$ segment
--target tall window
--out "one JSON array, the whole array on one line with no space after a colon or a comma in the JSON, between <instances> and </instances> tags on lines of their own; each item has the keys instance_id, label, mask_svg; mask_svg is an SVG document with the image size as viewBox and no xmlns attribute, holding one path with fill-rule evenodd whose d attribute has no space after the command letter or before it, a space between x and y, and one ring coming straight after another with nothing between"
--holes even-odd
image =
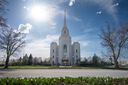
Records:
<instances>
[{"instance_id":1,"label":"tall window","mask_svg":"<svg viewBox=\"0 0 128 85\"><path fill-rule=\"evenodd\" d=\"M65 54L67 51L67 45L64 45L63 49Z\"/></svg>"},{"instance_id":2,"label":"tall window","mask_svg":"<svg viewBox=\"0 0 128 85\"><path fill-rule=\"evenodd\" d=\"M53 48L53 52L54 54L54 50Z\"/></svg>"},{"instance_id":3,"label":"tall window","mask_svg":"<svg viewBox=\"0 0 128 85\"><path fill-rule=\"evenodd\" d=\"M66 34L66 30L64 30L65 35Z\"/></svg>"},{"instance_id":4,"label":"tall window","mask_svg":"<svg viewBox=\"0 0 128 85\"><path fill-rule=\"evenodd\" d=\"M77 54L77 50L76 48L76 52Z\"/></svg>"},{"instance_id":5,"label":"tall window","mask_svg":"<svg viewBox=\"0 0 128 85\"><path fill-rule=\"evenodd\" d=\"M77 54L76 56L76 60L78 58Z\"/></svg>"}]
</instances>

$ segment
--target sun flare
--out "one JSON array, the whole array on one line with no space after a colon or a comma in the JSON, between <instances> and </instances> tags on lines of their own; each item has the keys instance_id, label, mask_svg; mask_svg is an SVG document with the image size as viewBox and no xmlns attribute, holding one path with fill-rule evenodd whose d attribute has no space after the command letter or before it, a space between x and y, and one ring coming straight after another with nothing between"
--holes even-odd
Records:
<instances>
[{"instance_id":1,"label":"sun flare","mask_svg":"<svg viewBox=\"0 0 128 85\"><path fill-rule=\"evenodd\" d=\"M50 12L48 11L48 7L39 5L34 5L36 6L32 6L29 10L29 16L35 20L40 21L48 21L50 17Z\"/></svg>"}]
</instances>

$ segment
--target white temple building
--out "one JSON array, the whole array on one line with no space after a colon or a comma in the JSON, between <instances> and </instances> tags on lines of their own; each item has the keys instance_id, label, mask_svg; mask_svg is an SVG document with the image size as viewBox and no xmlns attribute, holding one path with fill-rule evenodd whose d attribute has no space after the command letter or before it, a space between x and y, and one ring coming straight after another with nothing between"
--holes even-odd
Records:
<instances>
[{"instance_id":1,"label":"white temple building","mask_svg":"<svg viewBox=\"0 0 128 85\"><path fill-rule=\"evenodd\" d=\"M61 36L59 38L59 46L56 42L52 42L50 46L50 61L52 66L68 66L79 65L80 63L80 43L78 42L74 42L72 45L72 41L70 36L69 31L66 24L66 9L64 12L64 26L61 32Z\"/></svg>"}]
</instances>

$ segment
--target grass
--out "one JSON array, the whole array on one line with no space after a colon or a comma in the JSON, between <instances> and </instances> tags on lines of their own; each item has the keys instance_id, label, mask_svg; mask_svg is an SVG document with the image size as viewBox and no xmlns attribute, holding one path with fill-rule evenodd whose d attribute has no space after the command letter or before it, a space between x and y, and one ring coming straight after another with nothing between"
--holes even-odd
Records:
<instances>
[{"instance_id":1,"label":"grass","mask_svg":"<svg viewBox=\"0 0 128 85\"><path fill-rule=\"evenodd\" d=\"M99 78L93 77L79 77L75 78L69 77L56 77L52 78L0 78L0 85L128 85L128 78L109 78L111 77L106 78L98 77Z\"/></svg>"},{"instance_id":2,"label":"grass","mask_svg":"<svg viewBox=\"0 0 128 85\"><path fill-rule=\"evenodd\" d=\"M52 66L10 66L7 68L12 69L113 69L114 68L113 64L112 66L87 66L83 67L79 66L68 67L64 67ZM128 66L124 66L126 67L122 67L120 68L128 69ZM1 69L5 67L4 66L0 66Z\"/></svg>"},{"instance_id":3,"label":"grass","mask_svg":"<svg viewBox=\"0 0 128 85\"><path fill-rule=\"evenodd\" d=\"M51 67L49 66L10 66L7 68L12 69L47 69ZM4 66L0 66L0 68L4 68Z\"/></svg>"},{"instance_id":4,"label":"grass","mask_svg":"<svg viewBox=\"0 0 128 85\"><path fill-rule=\"evenodd\" d=\"M7 68L12 69L99 69L103 68L101 69L106 68L113 68L113 66L90 66L82 67L78 66L70 67L65 67L51 66L10 66ZM0 66L0 68L4 68L4 66Z\"/></svg>"}]
</instances>

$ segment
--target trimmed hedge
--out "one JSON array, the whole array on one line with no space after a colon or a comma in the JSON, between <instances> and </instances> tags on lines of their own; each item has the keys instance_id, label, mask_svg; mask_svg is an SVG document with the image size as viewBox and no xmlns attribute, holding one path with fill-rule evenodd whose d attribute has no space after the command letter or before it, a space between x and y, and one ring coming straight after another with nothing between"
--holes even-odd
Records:
<instances>
[{"instance_id":1,"label":"trimmed hedge","mask_svg":"<svg viewBox=\"0 0 128 85\"><path fill-rule=\"evenodd\" d=\"M92 77L79 77L75 78L69 77L56 77L52 78L0 78L0 85L128 85L128 78L109 78L111 77L106 78L98 77L100 78Z\"/></svg>"}]
</instances>

